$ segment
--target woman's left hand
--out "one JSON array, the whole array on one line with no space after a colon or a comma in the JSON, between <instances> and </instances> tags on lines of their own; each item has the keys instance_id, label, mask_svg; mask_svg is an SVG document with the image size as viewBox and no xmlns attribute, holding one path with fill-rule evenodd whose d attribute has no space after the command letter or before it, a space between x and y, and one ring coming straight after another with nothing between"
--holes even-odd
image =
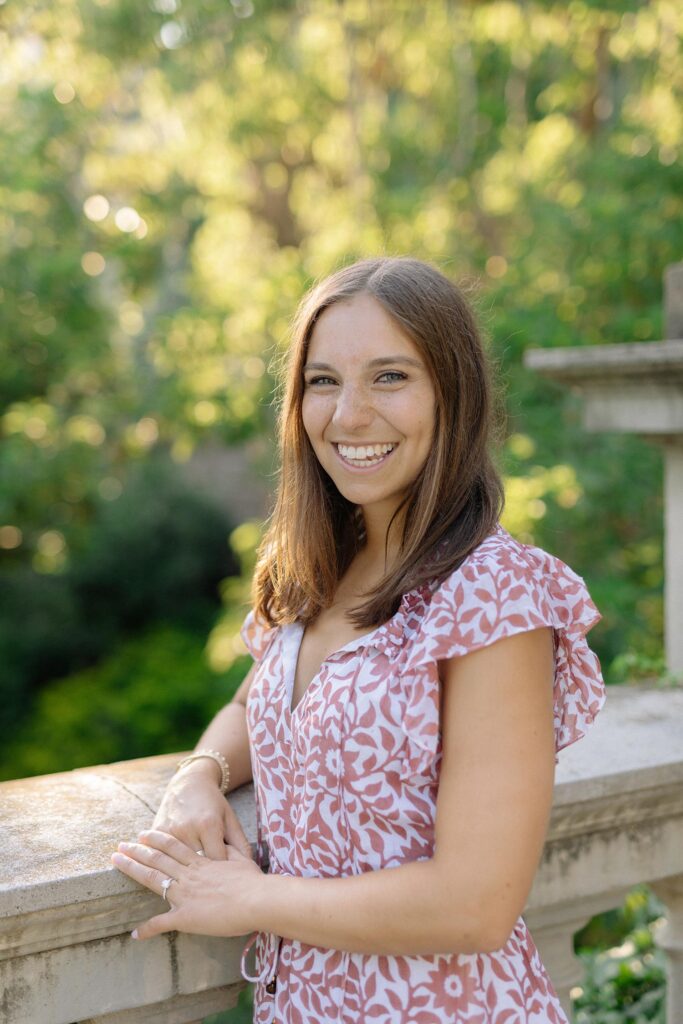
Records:
<instances>
[{"instance_id":1,"label":"woman's left hand","mask_svg":"<svg viewBox=\"0 0 683 1024\"><path fill-rule=\"evenodd\" d=\"M168 911L145 922L133 932L133 937L143 939L174 930L190 933L230 937L241 936L255 930L253 919L256 897L266 877L253 860L232 846L227 846L227 860L212 860L200 855L177 838L161 831L152 830L141 834L137 843L121 843L111 861L117 869L159 895L163 895L162 883L169 878L173 880L167 888Z\"/></svg>"}]
</instances>

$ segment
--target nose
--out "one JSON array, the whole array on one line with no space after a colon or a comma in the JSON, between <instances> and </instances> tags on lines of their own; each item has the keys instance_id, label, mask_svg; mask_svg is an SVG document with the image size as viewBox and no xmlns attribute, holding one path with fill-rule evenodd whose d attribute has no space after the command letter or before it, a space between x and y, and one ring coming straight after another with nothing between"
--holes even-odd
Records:
<instances>
[{"instance_id":1,"label":"nose","mask_svg":"<svg viewBox=\"0 0 683 1024\"><path fill-rule=\"evenodd\" d=\"M372 421L373 411L365 387L345 383L339 390L332 419L333 425L339 429L351 432L365 427Z\"/></svg>"}]
</instances>

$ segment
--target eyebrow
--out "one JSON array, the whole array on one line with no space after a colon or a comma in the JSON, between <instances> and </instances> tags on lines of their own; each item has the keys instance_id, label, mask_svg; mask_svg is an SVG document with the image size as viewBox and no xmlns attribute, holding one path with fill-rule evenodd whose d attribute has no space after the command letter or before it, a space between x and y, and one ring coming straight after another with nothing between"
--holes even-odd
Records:
<instances>
[{"instance_id":1,"label":"eyebrow","mask_svg":"<svg viewBox=\"0 0 683 1024\"><path fill-rule=\"evenodd\" d=\"M406 356L398 356L380 357L370 360L366 365L371 368L373 368L390 365L405 364L421 369L423 368L423 363L416 359ZM311 370L332 370L333 368L331 364L312 362L304 366L304 372Z\"/></svg>"}]
</instances>

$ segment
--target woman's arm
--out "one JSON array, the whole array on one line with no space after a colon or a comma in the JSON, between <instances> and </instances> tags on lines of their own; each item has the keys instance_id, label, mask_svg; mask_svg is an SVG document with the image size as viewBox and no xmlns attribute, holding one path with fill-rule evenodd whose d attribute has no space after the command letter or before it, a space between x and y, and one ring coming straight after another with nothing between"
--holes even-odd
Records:
<instances>
[{"instance_id":1,"label":"woman's arm","mask_svg":"<svg viewBox=\"0 0 683 1024\"><path fill-rule=\"evenodd\" d=\"M246 722L246 700L254 672L253 665L230 702L217 713L198 741L195 749L204 749L217 750L225 756L230 766L230 790L238 788L252 778L248 736ZM216 783L220 784L221 774L220 769L216 761L206 758L201 758L180 770L188 773L203 770L215 778Z\"/></svg>"},{"instance_id":2,"label":"woman's arm","mask_svg":"<svg viewBox=\"0 0 683 1024\"><path fill-rule=\"evenodd\" d=\"M195 850L202 850L208 858L225 860L227 856L226 842L237 848L245 855L250 856L250 846L234 812L220 790L221 771L216 761L210 758L199 758L174 774L169 782L154 820L154 828L178 837ZM217 750L227 759L230 769L230 791L251 780L251 768L246 718L246 700L254 672L253 665L230 703L218 712L199 740L195 749Z\"/></svg>"},{"instance_id":3,"label":"woman's arm","mask_svg":"<svg viewBox=\"0 0 683 1024\"><path fill-rule=\"evenodd\" d=\"M443 752L437 809L435 854L432 859L333 880L260 874L255 865L230 848L228 863L209 865L175 843L152 834L144 838L148 848L124 849L115 865L157 892L165 876L178 880L168 891L173 909L140 927L141 939L171 929L211 934L236 935L259 929L329 948L379 954L483 953L503 946L525 904L540 857L550 812L554 774L552 687L553 669L551 631L546 628L511 637L443 665Z\"/></svg>"}]
</instances>

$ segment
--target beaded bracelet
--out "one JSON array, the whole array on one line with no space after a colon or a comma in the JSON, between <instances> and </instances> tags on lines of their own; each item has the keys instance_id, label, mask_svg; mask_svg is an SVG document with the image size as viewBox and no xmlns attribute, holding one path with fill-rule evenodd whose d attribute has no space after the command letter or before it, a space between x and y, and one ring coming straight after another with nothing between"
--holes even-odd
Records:
<instances>
[{"instance_id":1,"label":"beaded bracelet","mask_svg":"<svg viewBox=\"0 0 683 1024\"><path fill-rule=\"evenodd\" d=\"M200 758L211 758L220 766L221 774L220 789L223 794L227 793L229 787L230 777L229 765L225 757L218 751L202 748L194 752L179 762L176 770L179 770Z\"/></svg>"}]
</instances>

